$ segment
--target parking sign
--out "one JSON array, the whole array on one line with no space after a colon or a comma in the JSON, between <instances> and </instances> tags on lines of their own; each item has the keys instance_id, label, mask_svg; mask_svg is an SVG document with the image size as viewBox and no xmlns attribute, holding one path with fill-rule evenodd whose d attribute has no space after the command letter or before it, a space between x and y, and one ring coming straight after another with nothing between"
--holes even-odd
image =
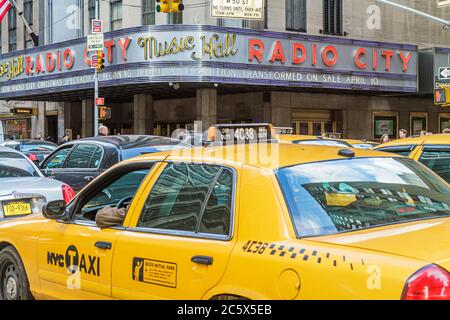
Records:
<instances>
[{"instance_id":1,"label":"parking sign","mask_svg":"<svg viewBox=\"0 0 450 320\"><path fill-rule=\"evenodd\" d=\"M95 19L91 21L91 33L94 34L98 34L103 33L103 21L101 20L95 20Z\"/></svg>"},{"instance_id":2,"label":"parking sign","mask_svg":"<svg viewBox=\"0 0 450 320\"><path fill-rule=\"evenodd\" d=\"M103 50L104 48L104 38L103 34L95 34L91 35L88 35L87 38L87 45L88 51L96 51Z\"/></svg>"}]
</instances>

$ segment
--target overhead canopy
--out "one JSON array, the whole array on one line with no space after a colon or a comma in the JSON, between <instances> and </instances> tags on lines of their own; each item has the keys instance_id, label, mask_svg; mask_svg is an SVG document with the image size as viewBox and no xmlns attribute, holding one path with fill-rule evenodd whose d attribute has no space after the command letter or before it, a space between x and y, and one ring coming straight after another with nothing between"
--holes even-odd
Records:
<instances>
[{"instance_id":1,"label":"overhead canopy","mask_svg":"<svg viewBox=\"0 0 450 320\"><path fill-rule=\"evenodd\" d=\"M417 46L285 33L198 25L158 25L126 29L105 33L106 69L99 75L100 87L105 91L120 95L122 86L124 92L135 93L169 89L168 83L179 83L185 88L215 84L238 88L258 86L264 88L315 88L323 90L343 89L352 91L413 93L417 92L418 56ZM29 100L60 100L70 97L84 97L93 92L93 70L90 66L91 53L86 50L86 37L69 41L0 55L0 99Z\"/></svg>"}]
</instances>

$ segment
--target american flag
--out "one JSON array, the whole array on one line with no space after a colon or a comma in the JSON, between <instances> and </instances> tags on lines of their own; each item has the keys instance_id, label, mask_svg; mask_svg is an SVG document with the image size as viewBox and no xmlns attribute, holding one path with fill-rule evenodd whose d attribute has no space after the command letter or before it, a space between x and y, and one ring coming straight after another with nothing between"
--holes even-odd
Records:
<instances>
[{"instance_id":1,"label":"american flag","mask_svg":"<svg viewBox=\"0 0 450 320\"><path fill-rule=\"evenodd\" d=\"M1 23L4 17L8 11L11 7L11 4L9 0L0 0L0 23Z\"/></svg>"}]
</instances>

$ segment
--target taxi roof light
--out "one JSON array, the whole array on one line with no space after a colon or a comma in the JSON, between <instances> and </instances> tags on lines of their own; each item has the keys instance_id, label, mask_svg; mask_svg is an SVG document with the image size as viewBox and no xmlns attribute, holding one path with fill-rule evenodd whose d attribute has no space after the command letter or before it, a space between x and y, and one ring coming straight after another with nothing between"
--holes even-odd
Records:
<instances>
[{"instance_id":1,"label":"taxi roof light","mask_svg":"<svg viewBox=\"0 0 450 320\"><path fill-rule=\"evenodd\" d=\"M348 158L355 157L355 152L349 149L341 149L338 151L338 155L345 157L350 157Z\"/></svg>"},{"instance_id":2,"label":"taxi roof light","mask_svg":"<svg viewBox=\"0 0 450 320\"><path fill-rule=\"evenodd\" d=\"M212 126L208 129L207 138L207 142L214 142L227 144L228 143L232 144L243 143L253 143L264 142L269 143L273 141L274 129L272 125L267 123L254 123L250 124L217 124Z\"/></svg>"}]
</instances>

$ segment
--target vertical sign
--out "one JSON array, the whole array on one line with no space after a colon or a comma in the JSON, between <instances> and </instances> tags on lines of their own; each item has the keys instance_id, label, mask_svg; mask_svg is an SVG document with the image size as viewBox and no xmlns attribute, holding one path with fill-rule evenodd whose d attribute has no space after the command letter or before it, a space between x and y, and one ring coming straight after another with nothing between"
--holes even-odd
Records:
<instances>
[{"instance_id":1,"label":"vertical sign","mask_svg":"<svg viewBox=\"0 0 450 320\"><path fill-rule=\"evenodd\" d=\"M91 33L94 34L99 34L103 33L103 21L101 20L96 20L94 18L91 22Z\"/></svg>"}]
</instances>

